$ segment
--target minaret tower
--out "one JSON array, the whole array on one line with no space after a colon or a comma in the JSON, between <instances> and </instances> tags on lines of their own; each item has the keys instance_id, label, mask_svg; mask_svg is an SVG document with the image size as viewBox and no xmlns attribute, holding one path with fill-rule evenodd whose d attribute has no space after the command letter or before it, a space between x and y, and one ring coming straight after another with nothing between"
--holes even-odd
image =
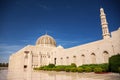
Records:
<instances>
[{"instance_id":1,"label":"minaret tower","mask_svg":"<svg viewBox=\"0 0 120 80\"><path fill-rule=\"evenodd\" d=\"M102 31L103 39L107 39L110 38L110 32L109 34L108 24L106 18L106 14L105 16L104 9L102 7L100 10L100 15L101 21Z\"/></svg>"}]
</instances>

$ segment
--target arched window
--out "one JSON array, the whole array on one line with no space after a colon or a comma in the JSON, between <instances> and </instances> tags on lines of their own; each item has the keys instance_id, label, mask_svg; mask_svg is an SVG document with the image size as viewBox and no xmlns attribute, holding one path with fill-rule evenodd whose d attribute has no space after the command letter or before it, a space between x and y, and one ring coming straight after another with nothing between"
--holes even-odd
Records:
<instances>
[{"instance_id":1,"label":"arched window","mask_svg":"<svg viewBox=\"0 0 120 80\"><path fill-rule=\"evenodd\" d=\"M69 57L67 55L66 60L66 65L69 65Z\"/></svg>"},{"instance_id":2,"label":"arched window","mask_svg":"<svg viewBox=\"0 0 120 80\"><path fill-rule=\"evenodd\" d=\"M25 59L29 58L28 57L28 54L25 54Z\"/></svg>"},{"instance_id":3,"label":"arched window","mask_svg":"<svg viewBox=\"0 0 120 80\"><path fill-rule=\"evenodd\" d=\"M74 54L73 59L73 63L76 63L76 56Z\"/></svg>"},{"instance_id":4,"label":"arched window","mask_svg":"<svg viewBox=\"0 0 120 80\"><path fill-rule=\"evenodd\" d=\"M28 55L29 51L24 51L24 55L25 53L24 58L24 71L26 71L28 63Z\"/></svg>"},{"instance_id":5,"label":"arched window","mask_svg":"<svg viewBox=\"0 0 120 80\"><path fill-rule=\"evenodd\" d=\"M61 57L60 59L62 60L64 58Z\"/></svg>"},{"instance_id":6,"label":"arched window","mask_svg":"<svg viewBox=\"0 0 120 80\"><path fill-rule=\"evenodd\" d=\"M66 57L66 59L69 59L69 57Z\"/></svg>"},{"instance_id":7,"label":"arched window","mask_svg":"<svg viewBox=\"0 0 120 80\"><path fill-rule=\"evenodd\" d=\"M75 54L73 57L74 58L76 58Z\"/></svg>"},{"instance_id":8,"label":"arched window","mask_svg":"<svg viewBox=\"0 0 120 80\"><path fill-rule=\"evenodd\" d=\"M85 64L85 55L83 54L82 53L81 58L82 65Z\"/></svg>"},{"instance_id":9,"label":"arched window","mask_svg":"<svg viewBox=\"0 0 120 80\"><path fill-rule=\"evenodd\" d=\"M61 65L63 65L63 57L61 57L60 60Z\"/></svg>"},{"instance_id":10,"label":"arched window","mask_svg":"<svg viewBox=\"0 0 120 80\"><path fill-rule=\"evenodd\" d=\"M56 62L57 58L54 58L54 63L56 66Z\"/></svg>"},{"instance_id":11,"label":"arched window","mask_svg":"<svg viewBox=\"0 0 120 80\"><path fill-rule=\"evenodd\" d=\"M91 60L92 64L96 64L96 57L95 53L92 53L91 56Z\"/></svg>"},{"instance_id":12,"label":"arched window","mask_svg":"<svg viewBox=\"0 0 120 80\"><path fill-rule=\"evenodd\" d=\"M27 59L28 57L28 55L29 51L24 51L25 55L25 57L23 58Z\"/></svg>"},{"instance_id":13,"label":"arched window","mask_svg":"<svg viewBox=\"0 0 120 80\"><path fill-rule=\"evenodd\" d=\"M109 55L110 54L106 51L103 52L104 63L108 63Z\"/></svg>"}]
</instances>

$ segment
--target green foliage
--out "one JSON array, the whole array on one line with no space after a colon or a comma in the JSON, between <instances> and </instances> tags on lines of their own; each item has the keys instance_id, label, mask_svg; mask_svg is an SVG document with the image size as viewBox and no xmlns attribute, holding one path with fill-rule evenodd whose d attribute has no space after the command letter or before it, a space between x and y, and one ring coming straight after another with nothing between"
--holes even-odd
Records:
<instances>
[{"instance_id":1,"label":"green foliage","mask_svg":"<svg viewBox=\"0 0 120 80\"><path fill-rule=\"evenodd\" d=\"M39 66L39 70L43 70L44 66L40 67Z\"/></svg>"},{"instance_id":2,"label":"green foliage","mask_svg":"<svg viewBox=\"0 0 120 80\"><path fill-rule=\"evenodd\" d=\"M75 63L71 63L71 67L77 67Z\"/></svg>"},{"instance_id":3,"label":"green foliage","mask_svg":"<svg viewBox=\"0 0 120 80\"><path fill-rule=\"evenodd\" d=\"M50 68L48 66L44 66L43 69L44 70L48 70Z\"/></svg>"},{"instance_id":4,"label":"green foliage","mask_svg":"<svg viewBox=\"0 0 120 80\"><path fill-rule=\"evenodd\" d=\"M101 67L103 70L103 72L108 72L109 68L108 64L106 63L102 64L93 64L78 66L83 68L85 72L93 72L96 67Z\"/></svg>"},{"instance_id":5,"label":"green foliage","mask_svg":"<svg viewBox=\"0 0 120 80\"><path fill-rule=\"evenodd\" d=\"M39 68L34 68L34 70L39 70Z\"/></svg>"},{"instance_id":6,"label":"green foliage","mask_svg":"<svg viewBox=\"0 0 120 80\"><path fill-rule=\"evenodd\" d=\"M81 67L84 69L87 67L91 68L92 70L92 72L94 68L98 66L98 64L90 64L88 65L87 63L86 65L78 66Z\"/></svg>"},{"instance_id":7,"label":"green foliage","mask_svg":"<svg viewBox=\"0 0 120 80\"><path fill-rule=\"evenodd\" d=\"M118 71L120 74L120 68L119 66Z\"/></svg>"},{"instance_id":8,"label":"green foliage","mask_svg":"<svg viewBox=\"0 0 120 80\"><path fill-rule=\"evenodd\" d=\"M81 67L78 67L77 70L77 72L81 73L82 72L85 70Z\"/></svg>"},{"instance_id":9,"label":"green foliage","mask_svg":"<svg viewBox=\"0 0 120 80\"><path fill-rule=\"evenodd\" d=\"M100 73L103 72L103 69L100 67L96 67L95 69L94 67L94 72L96 73Z\"/></svg>"},{"instance_id":10,"label":"green foliage","mask_svg":"<svg viewBox=\"0 0 120 80\"><path fill-rule=\"evenodd\" d=\"M116 54L118 55L115 55L109 58L109 70L112 72L117 72L118 73L119 72L118 68L120 67L120 54Z\"/></svg>"},{"instance_id":11,"label":"green foliage","mask_svg":"<svg viewBox=\"0 0 120 80\"><path fill-rule=\"evenodd\" d=\"M66 67L65 70L66 72L70 72L70 68L68 67Z\"/></svg>"},{"instance_id":12,"label":"green foliage","mask_svg":"<svg viewBox=\"0 0 120 80\"><path fill-rule=\"evenodd\" d=\"M77 70L77 72L81 73L82 72L85 70L81 67L78 67Z\"/></svg>"},{"instance_id":13,"label":"green foliage","mask_svg":"<svg viewBox=\"0 0 120 80\"><path fill-rule=\"evenodd\" d=\"M64 71L66 67L65 65L59 65L54 68L56 68L61 69L59 70Z\"/></svg>"},{"instance_id":14,"label":"green foliage","mask_svg":"<svg viewBox=\"0 0 120 80\"><path fill-rule=\"evenodd\" d=\"M55 67L55 64L49 64L48 67L51 68Z\"/></svg>"},{"instance_id":15,"label":"green foliage","mask_svg":"<svg viewBox=\"0 0 120 80\"><path fill-rule=\"evenodd\" d=\"M108 71L108 64L96 64L84 65L77 67L76 64L72 63L71 65L61 65L55 66L54 64L50 64L47 66L43 66L38 68L34 68L34 70L43 70L47 71L45 70L50 71L60 71L73 72L80 72L78 73L83 72L94 72L92 71L99 72L104 72Z\"/></svg>"},{"instance_id":16,"label":"green foliage","mask_svg":"<svg viewBox=\"0 0 120 80\"><path fill-rule=\"evenodd\" d=\"M52 68L47 68L47 71L52 71L54 69Z\"/></svg>"},{"instance_id":17,"label":"green foliage","mask_svg":"<svg viewBox=\"0 0 120 80\"><path fill-rule=\"evenodd\" d=\"M86 72L92 72L92 68L88 66L89 67L85 67L84 70Z\"/></svg>"},{"instance_id":18,"label":"green foliage","mask_svg":"<svg viewBox=\"0 0 120 80\"><path fill-rule=\"evenodd\" d=\"M103 70L103 72L108 72L109 70L109 64L105 63L104 64L100 64L99 67L101 67Z\"/></svg>"},{"instance_id":19,"label":"green foliage","mask_svg":"<svg viewBox=\"0 0 120 80\"><path fill-rule=\"evenodd\" d=\"M65 67L67 66L62 65L58 65L60 66L56 66L54 70L57 71L65 71Z\"/></svg>"},{"instance_id":20,"label":"green foliage","mask_svg":"<svg viewBox=\"0 0 120 80\"><path fill-rule=\"evenodd\" d=\"M74 67L69 69L71 70L69 71L73 72L77 72L77 68Z\"/></svg>"}]
</instances>

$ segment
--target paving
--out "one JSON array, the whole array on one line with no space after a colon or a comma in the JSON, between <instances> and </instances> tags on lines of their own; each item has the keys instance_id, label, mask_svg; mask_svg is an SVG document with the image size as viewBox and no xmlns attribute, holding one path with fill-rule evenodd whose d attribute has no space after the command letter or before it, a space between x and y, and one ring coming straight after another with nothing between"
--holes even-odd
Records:
<instances>
[{"instance_id":1,"label":"paving","mask_svg":"<svg viewBox=\"0 0 120 80\"><path fill-rule=\"evenodd\" d=\"M38 71L26 72L28 71L24 72L16 72L18 71L14 72L9 72L6 70L0 70L0 80L120 80L120 74L115 73L111 73L97 74L93 72L87 73L80 73L66 72L62 72L48 71Z\"/></svg>"}]
</instances>

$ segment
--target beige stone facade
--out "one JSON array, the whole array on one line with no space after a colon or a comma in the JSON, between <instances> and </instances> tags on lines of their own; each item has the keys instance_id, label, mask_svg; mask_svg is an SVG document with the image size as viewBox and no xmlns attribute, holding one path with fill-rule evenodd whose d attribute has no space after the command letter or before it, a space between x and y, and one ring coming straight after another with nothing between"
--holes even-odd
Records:
<instances>
[{"instance_id":1,"label":"beige stone facade","mask_svg":"<svg viewBox=\"0 0 120 80\"><path fill-rule=\"evenodd\" d=\"M42 66L47 65L51 63L57 65L70 65L72 63L76 63L77 66L85 64L93 64L108 63L108 58L113 55L118 54L120 54L120 27L118 30L111 32L111 37L110 35L108 27L108 22L107 24L106 16L104 12L103 8L100 9L100 14L102 30L103 34L102 33L103 38L102 40L94 41L96 42L91 42L86 44L73 47L65 49L61 46L56 46L56 42L53 37L50 36L46 34L42 36L36 41L36 45L32 46L33 45L29 45L25 47L17 52L11 55L9 61L9 70L31 70L32 68Z\"/></svg>"}]
</instances>

